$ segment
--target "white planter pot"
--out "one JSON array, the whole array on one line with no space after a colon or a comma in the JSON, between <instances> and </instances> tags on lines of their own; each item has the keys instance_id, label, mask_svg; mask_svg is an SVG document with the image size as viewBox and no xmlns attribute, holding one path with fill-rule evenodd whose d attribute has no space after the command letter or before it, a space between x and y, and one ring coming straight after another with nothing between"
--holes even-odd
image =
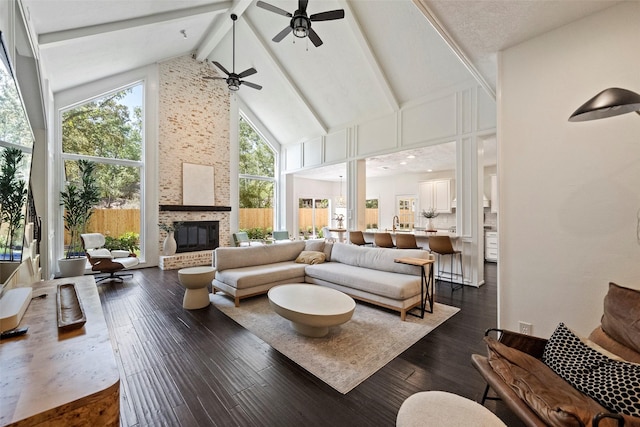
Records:
<instances>
[{"instance_id":1,"label":"white planter pot","mask_svg":"<svg viewBox=\"0 0 640 427\"><path fill-rule=\"evenodd\" d=\"M166 256L170 256L175 254L177 249L177 244L174 237L174 232L169 232L165 239L163 243L163 255Z\"/></svg>"},{"instance_id":2,"label":"white planter pot","mask_svg":"<svg viewBox=\"0 0 640 427\"><path fill-rule=\"evenodd\" d=\"M73 277L80 276L84 275L87 259L84 257L76 257L74 258L63 258L58 260L58 265L60 273L60 277Z\"/></svg>"}]
</instances>

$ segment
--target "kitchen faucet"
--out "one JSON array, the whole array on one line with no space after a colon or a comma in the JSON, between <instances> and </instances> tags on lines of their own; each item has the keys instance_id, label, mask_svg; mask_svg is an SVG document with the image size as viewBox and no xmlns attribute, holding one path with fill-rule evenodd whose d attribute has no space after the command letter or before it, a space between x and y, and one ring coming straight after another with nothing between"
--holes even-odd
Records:
<instances>
[{"instance_id":1,"label":"kitchen faucet","mask_svg":"<svg viewBox=\"0 0 640 427\"><path fill-rule=\"evenodd\" d=\"M393 218L393 222L392 227L393 232L395 233L396 229L396 227L399 227L399 218L396 214Z\"/></svg>"}]
</instances>

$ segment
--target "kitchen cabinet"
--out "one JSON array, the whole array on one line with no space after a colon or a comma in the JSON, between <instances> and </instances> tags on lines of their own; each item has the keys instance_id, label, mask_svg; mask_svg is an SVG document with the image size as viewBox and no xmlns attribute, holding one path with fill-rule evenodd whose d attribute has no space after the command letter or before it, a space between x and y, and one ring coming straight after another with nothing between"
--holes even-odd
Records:
<instances>
[{"instance_id":1,"label":"kitchen cabinet","mask_svg":"<svg viewBox=\"0 0 640 427\"><path fill-rule=\"evenodd\" d=\"M433 208L439 213L452 213L451 180L449 179L443 179L441 180L424 181L419 183L419 212Z\"/></svg>"},{"instance_id":2,"label":"kitchen cabinet","mask_svg":"<svg viewBox=\"0 0 640 427\"><path fill-rule=\"evenodd\" d=\"M494 262L498 262L498 233L493 231L486 231L485 234L485 260L487 261Z\"/></svg>"},{"instance_id":3,"label":"kitchen cabinet","mask_svg":"<svg viewBox=\"0 0 640 427\"><path fill-rule=\"evenodd\" d=\"M493 213L497 213L498 211L498 194L497 175L491 175L491 212Z\"/></svg>"}]
</instances>

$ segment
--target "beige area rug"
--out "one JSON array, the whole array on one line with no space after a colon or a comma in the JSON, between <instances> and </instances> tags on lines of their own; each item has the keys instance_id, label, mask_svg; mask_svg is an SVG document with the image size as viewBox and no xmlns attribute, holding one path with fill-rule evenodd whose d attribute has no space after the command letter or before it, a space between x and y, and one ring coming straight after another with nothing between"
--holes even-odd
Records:
<instances>
[{"instance_id":1,"label":"beige area rug","mask_svg":"<svg viewBox=\"0 0 640 427\"><path fill-rule=\"evenodd\" d=\"M399 314L359 303L350 322L331 328L327 336L319 338L311 338L300 335L292 329L289 321L281 317L272 310L266 295L243 300L238 308L234 306L233 300L221 294L210 295L213 305L242 326L302 367L341 393L347 393L460 310L458 308L436 303L432 314L427 312L424 319L408 315L406 321L401 321Z\"/></svg>"}]
</instances>

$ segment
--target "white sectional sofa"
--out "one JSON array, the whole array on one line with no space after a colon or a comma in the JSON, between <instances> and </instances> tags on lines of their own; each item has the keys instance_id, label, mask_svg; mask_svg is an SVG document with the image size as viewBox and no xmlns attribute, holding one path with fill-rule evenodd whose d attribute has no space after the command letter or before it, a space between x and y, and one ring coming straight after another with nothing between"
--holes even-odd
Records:
<instances>
[{"instance_id":1,"label":"white sectional sofa","mask_svg":"<svg viewBox=\"0 0 640 427\"><path fill-rule=\"evenodd\" d=\"M237 307L243 298L266 293L270 288L279 284L292 283L310 283L330 287L341 291L357 299L395 310L400 311L401 319L405 319L407 311L420 304L421 279L419 267L394 262L396 258L409 257L428 259L432 256L428 251L363 247L338 243L333 244L322 241L296 241L284 244L244 247L222 247L215 249L214 264L217 270L212 284L214 292L221 291L232 296ZM295 263L302 251L315 251L324 253L325 262L314 264Z\"/></svg>"}]
</instances>

